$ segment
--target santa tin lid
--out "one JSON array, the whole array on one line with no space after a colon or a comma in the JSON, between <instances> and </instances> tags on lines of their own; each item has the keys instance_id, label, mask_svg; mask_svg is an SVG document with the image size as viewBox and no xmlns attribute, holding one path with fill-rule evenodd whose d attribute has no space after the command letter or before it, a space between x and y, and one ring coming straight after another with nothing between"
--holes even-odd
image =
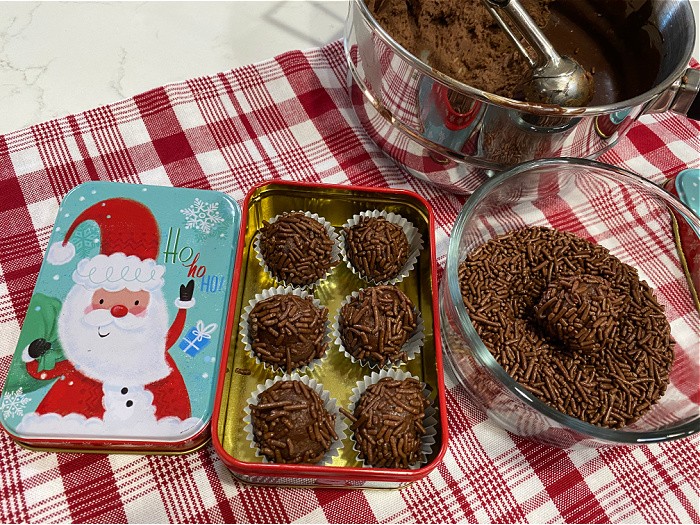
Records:
<instances>
[{"instance_id":1,"label":"santa tin lid","mask_svg":"<svg viewBox=\"0 0 700 525\"><path fill-rule=\"evenodd\" d=\"M39 448L150 451L188 451L206 441L211 420L240 222L240 207L225 194L212 191L88 181L71 191L61 204L0 401L0 422L18 442Z\"/></svg>"}]
</instances>

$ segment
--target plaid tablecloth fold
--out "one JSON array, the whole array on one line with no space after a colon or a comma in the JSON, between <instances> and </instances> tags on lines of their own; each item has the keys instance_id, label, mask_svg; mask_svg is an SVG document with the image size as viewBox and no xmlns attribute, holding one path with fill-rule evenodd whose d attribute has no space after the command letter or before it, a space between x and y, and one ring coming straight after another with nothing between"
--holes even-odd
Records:
<instances>
[{"instance_id":1,"label":"plaid tablecloth fold","mask_svg":"<svg viewBox=\"0 0 700 525\"><path fill-rule=\"evenodd\" d=\"M443 463L427 478L401 491L304 490L248 487L237 483L210 447L182 456L89 455L40 453L24 450L0 432L0 521L5 522L457 522L700 522L700 440L695 438L659 445L591 450L562 451L523 440L495 427L474 407L448 375L447 409L451 442ZM75 186L90 179L216 189L227 193L240 201L254 183L276 178L315 182L381 186L411 189L426 197L436 210L438 263L444 268L450 228L464 200L404 174L367 136L355 118L345 86L347 69L340 41L316 50L290 52L262 63L155 89L121 102L41 124L0 137L0 379L4 382L60 201ZM685 167L700 167L700 125L683 117L667 114L643 117L602 161L626 167L658 183Z\"/></svg>"}]
</instances>

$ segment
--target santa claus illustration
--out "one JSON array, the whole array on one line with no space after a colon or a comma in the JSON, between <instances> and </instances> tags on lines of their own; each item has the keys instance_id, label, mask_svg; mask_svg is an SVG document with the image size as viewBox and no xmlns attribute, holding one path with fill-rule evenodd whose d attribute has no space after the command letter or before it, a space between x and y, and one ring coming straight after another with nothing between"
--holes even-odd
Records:
<instances>
[{"instance_id":1,"label":"santa claus illustration","mask_svg":"<svg viewBox=\"0 0 700 525\"><path fill-rule=\"evenodd\" d=\"M58 337L65 357L49 370L40 370L39 360L52 347L45 339L37 338L23 350L23 357L28 373L37 379L55 381L33 414L28 414L22 424L25 428L47 419L66 425L66 421L91 422L95 425L97 420L134 431L134 425L146 425L162 420L181 421L191 417L190 401L184 380L168 350L178 339L184 327L187 309L194 306L194 280L180 286L180 297L174 302L178 310L174 321L169 326L167 306L163 293L165 267L156 263L159 251L159 228L154 216L145 205L130 199L112 198L95 204L86 209L73 221L63 240L50 246L46 261L56 265L69 263L75 256L75 248L70 242L71 235L80 224L89 220L95 221L100 229L101 254L80 260L72 275L73 284L64 301L57 321Z\"/></svg>"}]
</instances>

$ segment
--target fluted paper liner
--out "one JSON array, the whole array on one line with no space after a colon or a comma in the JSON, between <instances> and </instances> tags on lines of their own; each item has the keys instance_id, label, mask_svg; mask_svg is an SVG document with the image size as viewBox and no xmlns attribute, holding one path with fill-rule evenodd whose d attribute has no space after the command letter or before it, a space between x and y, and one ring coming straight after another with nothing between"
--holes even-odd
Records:
<instances>
[{"instance_id":1,"label":"fluted paper liner","mask_svg":"<svg viewBox=\"0 0 700 525\"><path fill-rule=\"evenodd\" d=\"M407 340L402 347L402 351L406 353L406 361L402 360L395 361L387 360L386 364L382 367L377 363L370 360L362 360L355 357L345 348L340 331L340 317L342 308L354 298L358 297L361 290L353 292L342 301L334 317L332 328L332 337L340 352L342 353L354 363L359 363L360 365L375 369L396 367L415 358L420 352L424 343L424 322L420 310L414 305L414 313L416 317L416 328L413 334Z\"/></svg>"},{"instance_id":2,"label":"fluted paper liner","mask_svg":"<svg viewBox=\"0 0 700 525\"><path fill-rule=\"evenodd\" d=\"M292 283L288 283L279 277L275 275L267 265L261 253L260 244L261 235L259 230L256 234L254 241L255 255L265 272L278 282L285 286L292 286L303 289L311 289L321 281L327 279L340 260L340 247L339 236L334 227L324 218L315 213L307 211L296 210L279 214L266 221L271 224L277 221L282 215L296 213L302 213L306 216L313 219L322 224L333 244L331 252L331 264L324 276L309 284L303 285L297 285Z\"/></svg>"},{"instance_id":3,"label":"fluted paper liner","mask_svg":"<svg viewBox=\"0 0 700 525\"><path fill-rule=\"evenodd\" d=\"M410 222L401 216L392 212L387 212L383 210L372 210L353 215L340 229L339 237L340 253L348 268L356 275L366 281L373 284L396 284L406 278L414 268L423 245L422 236L416 227ZM401 227L409 243L409 252L407 260L396 276L390 279L381 281L376 281L365 276L360 270L356 269L347 257L347 250L345 242L345 228L350 228L360 223L361 217L367 217L374 218L383 217L388 221Z\"/></svg>"},{"instance_id":4,"label":"fluted paper liner","mask_svg":"<svg viewBox=\"0 0 700 525\"><path fill-rule=\"evenodd\" d=\"M318 299L314 297L312 293L302 288L296 288L290 285L266 289L256 295L243 310L241 314L240 327L240 333L245 347L245 351L259 364L276 373L290 373L294 371L301 372L309 371L321 364L328 354L330 350L331 337L330 312L328 312L328 316L325 325L325 331L324 342L326 345L326 351L323 357L312 360L309 364L295 368L294 370L286 371L282 368L266 362L260 359L254 351L248 332L248 326L249 314L258 302L279 294L289 294L298 296L302 298L311 297L313 305L318 308L324 307Z\"/></svg>"},{"instance_id":5,"label":"fluted paper liner","mask_svg":"<svg viewBox=\"0 0 700 525\"><path fill-rule=\"evenodd\" d=\"M377 383L383 378L388 377L397 380L403 380L412 378L420 382L423 387L423 394L428 400L430 393L428 386L417 377L413 376L408 372L396 369L388 370L384 369L378 372L374 372L369 376L364 376L363 380L357 382L357 386L353 388L348 411L353 414L356 406L362 396L370 386ZM437 422L435 409L431 403L425 410L425 416L423 420L423 426L426 432L421 439L422 447L421 445L420 460L408 467L412 470L418 469L421 465L426 464L432 452L432 448L436 441L435 436L437 432L436 428ZM352 437L353 449L357 454L356 459L366 468L377 468L365 463L360 456L360 450L354 436L354 431L350 430Z\"/></svg>"},{"instance_id":6,"label":"fluted paper liner","mask_svg":"<svg viewBox=\"0 0 700 525\"><path fill-rule=\"evenodd\" d=\"M256 457L262 458L264 463L271 463L264 455L260 453L259 448L254 438L251 410L250 405L257 405L259 396L263 392L279 381L298 380L317 392L324 404L325 409L331 414L335 416L335 422L334 429L338 439L332 442L329 450L321 461L315 465L330 465L335 457L339 455L343 446L343 442L346 437L347 424L343 415L339 413L336 399L331 397L329 392L324 389L322 384L304 375L300 375L296 372L291 374L284 374L273 379L269 379L263 384L258 385L246 402L244 409L245 415L243 419L245 424L244 429L246 436L251 448L255 450Z\"/></svg>"}]
</instances>

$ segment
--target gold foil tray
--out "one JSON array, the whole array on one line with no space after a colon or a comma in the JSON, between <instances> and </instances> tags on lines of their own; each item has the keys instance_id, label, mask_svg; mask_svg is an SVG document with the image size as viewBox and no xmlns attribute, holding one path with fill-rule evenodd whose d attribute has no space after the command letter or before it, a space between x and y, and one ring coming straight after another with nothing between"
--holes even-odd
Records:
<instances>
[{"instance_id":1,"label":"gold foil tray","mask_svg":"<svg viewBox=\"0 0 700 525\"><path fill-rule=\"evenodd\" d=\"M247 439L243 421L246 402L258 386L276 374L259 364L245 351L239 331L240 316L243 309L255 295L265 289L281 284L265 272L256 256L254 245L255 236L265 221L286 211L308 211L319 214L338 230L353 215L366 210L384 210L398 214L410 221L420 231L424 246L410 275L397 285L421 311L424 320L425 338L421 353L400 368L419 378L431 388L431 397L439 427L444 418L440 411L444 403L438 403L438 377L443 377L436 361L436 327L433 296L437 293L433 250L431 214L424 202L411 193L370 189L321 185L306 185L275 182L251 190L243 209L243 227L237 272L238 283L236 299L229 316L231 336L228 355L224 347L226 367L222 385L217 429L219 442L224 454L242 463L263 463ZM322 384L337 401L338 406L348 407L353 386L374 370L351 362L332 341L322 364L304 373ZM355 276L342 258L330 275L315 286L313 293L329 311L329 319L332 324L342 300L353 291L369 286L367 282ZM332 463L333 467L362 467L353 448L352 433L348 428L341 452ZM436 440L428 466L442 453L442 428L437 428ZM250 372L248 376L239 371Z\"/></svg>"}]
</instances>

